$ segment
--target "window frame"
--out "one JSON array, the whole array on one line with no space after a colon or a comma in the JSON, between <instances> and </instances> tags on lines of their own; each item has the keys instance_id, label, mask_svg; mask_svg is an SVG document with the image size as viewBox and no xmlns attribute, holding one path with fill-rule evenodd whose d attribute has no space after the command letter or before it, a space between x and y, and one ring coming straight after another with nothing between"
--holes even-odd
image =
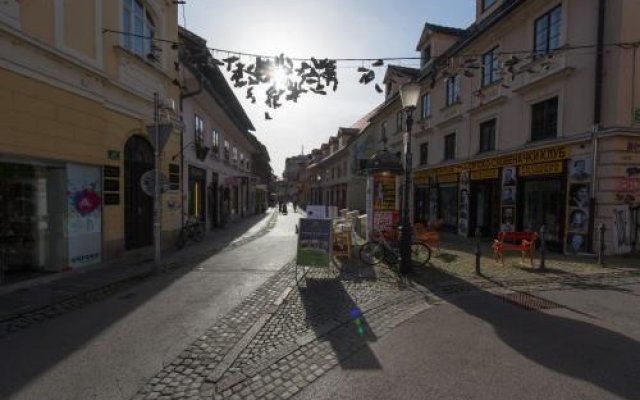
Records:
<instances>
[{"instance_id":1,"label":"window frame","mask_svg":"<svg viewBox=\"0 0 640 400\"><path fill-rule=\"evenodd\" d=\"M479 124L479 142L478 153L483 153L493 151L495 151L496 140L497 122L497 118L492 118L494 119L486 120ZM483 140L483 133L487 131L484 129L490 126L491 128L489 140ZM489 146L482 146L486 143Z\"/></svg>"},{"instance_id":2,"label":"window frame","mask_svg":"<svg viewBox=\"0 0 640 400\"><path fill-rule=\"evenodd\" d=\"M223 153L224 161L229 163L231 155L230 152L230 144L228 140L224 139L224 149Z\"/></svg>"},{"instance_id":3,"label":"window frame","mask_svg":"<svg viewBox=\"0 0 640 400\"><path fill-rule=\"evenodd\" d=\"M211 129L211 152L212 156L219 156L220 146L220 136L219 132L215 129Z\"/></svg>"},{"instance_id":4,"label":"window frame","mask_svg":"<svg viewBox=\"0 0 640 400\"><path fill-rule=\"evenodd\" d=\"M560 3L535 19L533 26L533 49L534 55L539 56L548 54L556 50L561 46L562 31L562 25L563 21L562 16L562 4ZM557 33L552 36L552 29L555 25L557 29ZM539 25L542 21L546 22L546 26L542 29ZM551 19L557 15L557 19L555 22ZM552 40L555 40L555 45L552 45ZM539 32L540 30L544 32Z\"/></svg>"},{"instance_id":5,"label":"window frame","mask_svg":"<svg viewBox=\"0 0 640 400\"><path fill-rule=\"evenodd\" d=\"M404 111L400 110L396 113L396 132L402 132L404 127L404 123L403 112Z\"/></svg>"},{"instance_id":6,"label":"window frame","mask_svg":"<svg viewBox=\"0 0 640 400\"><path fill-rule=\"evenodd\" d=\"M456 133L454 132L444 136L444 158L443 158L445 161L450 160L454 160L456 155ZM452 139L452 145L451 147L450 139Z\"/></svg>"},{"instance_id":7,"label":"window frame","mask_svg":"<svg viewBox=\"0 0 640 400\"><path fill-rule=\"evenodd\" d=\"M428 164L428 156L429 142L424 142L420 144L419 151L419 165L423 166Z\"/></svg>"},{"instance_id":8,"label":"window frame","mask_svg":"<svg viewBox=\"0 0 640 400\"><path fill-rule=\"evenodd\" d=\"M455 104L459 104L461 102L460 97L460 82L459 75L456 74L447 78L446 77L445 86L446 106L450 106Z\"/></svg>"},{"instance_id":9,"label":"window frame","mask_svg":"<svg viewBox=\"0 0 640 400\"><path fill-rule=\"evenodd\" d=\"M126 33L138 35L147 36L154 38L156 35L157 25L153 13L143 0L122 0L121 16L122 20L122 31ZM152 53L153 39L147 39L140 37L123 34L121 44L123 48L137 55L147 59L147 55Z\"/></svg>"},{"instance_id":10,"label":"window frame","mask_svg":"<svg viewBox=\"0 0 640 400\"><path fill-rule=\"evenodd\" d=\"M482 55L482 86L489 86L496 83L500 81L500 69L498 56L499 48L499 44L487 52Z\"/></svg>"},{"instance_id":11,"label":"window frame","mask_svg":"<svg viewBox=\"0 0 640 400\"><path fill-rule=\"evenodd\" d=\"M533 104L532 103L530 108L531 116L530 137L532 142L540 141L558 137L559 129L559 96L554 96ZM555 114L555 121L551 125L549 117L553 114ZM536 116L537 109L541 109L541 116ZM549 107L552 102L556 106L553 108ZM540 126L535 126L540 122L541 120ZM548 113L553 110L552 114Z\"/></svg>"},{"instance_id":12,"label":"window frame","mask_svg":"<svg viewBox=\"0 0 640 400\"><path fill-rule=\"evenodd\" d=\"M196 113L194 113L194 143L197 145L204 146L205 144L204 131L204 120Z\"/></svg>"},{"instance_id":13,"label":"window frame","mask_svg":"<svg viewBox=\"0 0 640 400\"><path fill-rule=\"evenodd\" d=\"M430 117L431 117L431 93L429 92L425 92L421 97L421 104L420 115L421 119L426 119ZM426 108L425 106L426 103Z\"/></svg>"}]
</instances>

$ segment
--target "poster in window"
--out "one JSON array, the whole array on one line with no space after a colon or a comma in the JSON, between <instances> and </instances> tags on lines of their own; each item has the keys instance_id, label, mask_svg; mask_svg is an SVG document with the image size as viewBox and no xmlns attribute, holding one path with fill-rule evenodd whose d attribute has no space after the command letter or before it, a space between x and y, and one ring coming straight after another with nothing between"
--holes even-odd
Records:
<instances>
[{"instance_id":1,"label":"poster in window","mask_svg":"<svg viewBox=\"0 0 640 400\"><path fill-rule=\"evenodd\" d=\"M94 264L101 261L101 254L102 208L101 177L100 168L73 164L69 164L67 168L67 211L68 215L67 224L68 248L69 265L74 268Z\"/></svg>"},{"instance_id":2,"label":"poster in window","mask_svg":"<svg viewBox=\"0 0 640 400\"><path fill-rule=\"evenodd\" d=\"M394 210L396 205L396 176L390 175L376 174L378 175L374 175L373 184L373 209L376 210L388 210L386 211Z\"/></svg>"}]
</instances>

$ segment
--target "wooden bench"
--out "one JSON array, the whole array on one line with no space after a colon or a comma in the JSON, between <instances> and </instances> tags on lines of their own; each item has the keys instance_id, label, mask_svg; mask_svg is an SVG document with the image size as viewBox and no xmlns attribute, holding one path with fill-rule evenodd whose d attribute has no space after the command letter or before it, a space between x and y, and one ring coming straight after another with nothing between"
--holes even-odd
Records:
<instances>
[{"instance_id":1,"label":"wooden bench","mask_svg":"<svg viewBox=\"0 0 640 400\"><path fill-rule=\"evenodd\" d=\"M437 250L439 253L440 249L440 233L435 230L430 230L421 223L415 223L414 226L415 236L415 240L426 244L430 247Z\"/></svg>"},{"instance_id":2,"label":"wooden bench","mask_svg":"<svg viewBox=\"0 0 640 400\"><path fill-rule=\"evenodd\" d=\"M525 255L529 258L530 263L532 267L534 266L533 261L536 243L538 236L537 232L499 232L492 245L495 261L504 265L504 250L521 251L522 262L524 263Z\"/></svg>"}]
</instances>

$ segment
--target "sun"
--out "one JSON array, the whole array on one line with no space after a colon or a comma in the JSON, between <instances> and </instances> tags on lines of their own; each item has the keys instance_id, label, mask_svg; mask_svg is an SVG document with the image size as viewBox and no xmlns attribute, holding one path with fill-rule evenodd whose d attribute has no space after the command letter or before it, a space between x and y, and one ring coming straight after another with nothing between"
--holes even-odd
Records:
<instances>
[{"instance_id":1,"label":"sun","mask_svg":"<svg viewBox=\"0 0 640 400\"><path fill-rule=\"evenodd\" d=\"M273 83L277 89L286 89L289 78L287 73L285 69L280 67L274 67L271 73L271 79Z\"/></svg>"}]
</instances>

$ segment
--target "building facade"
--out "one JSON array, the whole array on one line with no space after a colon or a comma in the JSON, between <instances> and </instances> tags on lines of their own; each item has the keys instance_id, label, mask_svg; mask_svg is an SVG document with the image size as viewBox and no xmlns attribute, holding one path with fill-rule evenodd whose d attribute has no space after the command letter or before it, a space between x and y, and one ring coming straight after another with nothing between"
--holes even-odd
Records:
<instances>
[{"instance_id":1,"label":"building facade","mask_svg":"<svg viewBox=\"0 0 640 400\"><path fill-rule=\"evenodd\" d=\"M228 221L247 216L266 209L266 182L264 176L256 175L253 163L256 159L264 169L269 159L266 149L251 132L254 128L217 65L215 66L204 39L180 27L181 53L182 111L185 127L181 146L182 152L183 214L205 222L210 230Z\"/></svg>"},{"instance_id":2,"label":"building facade","mask_svg":"<svg viewBox=\"0 0 640 400\"><path fill-rule=\"evenodd\" d=\"M574 253L594 253L600 240L598 226L605 225L607 252L628 253L638 240L637 215L639 203L640 127L637 47L640 29L631 16L640 14L640 3L633 1L561 0L528 1L524 0L477 0L477 21L465 30L426 24L417 48L424 57L419 77L423 90L414 125L414 220L442 220L446 229L468 237L478 228L488 237L501 230L540 231L543 226L546 244L553 250Z\"/></svg>"},{"instance_id":3,"label":"building facade","mask_svg":"<svg viewBox=\"0 0 640 400\"><path fill-rule=\"evenodd\" d=\"M154 93L158 94L163 107L159 117L165 128L165 144L161 154L160 170L168 177L176 166L169 156L179 151L180 139L177 111L179 88L171 82L176 76L177 48L169 43L132 36L136 34L178 41L177 5L161 0L133 0L111 1L96 0L68 1L59 0L24 2L9 0L0 3L0 196L0 242L9 274L48 272L77 268L120 257L126 252L152 244L153 198L146 193L153 193L153 181L146 173L154 168L154 147L149 132L154 122ZM180 227L180 191L176 186L163 194L161 216L163 244L169 246Z\"/></svg>"}]
</instances>

